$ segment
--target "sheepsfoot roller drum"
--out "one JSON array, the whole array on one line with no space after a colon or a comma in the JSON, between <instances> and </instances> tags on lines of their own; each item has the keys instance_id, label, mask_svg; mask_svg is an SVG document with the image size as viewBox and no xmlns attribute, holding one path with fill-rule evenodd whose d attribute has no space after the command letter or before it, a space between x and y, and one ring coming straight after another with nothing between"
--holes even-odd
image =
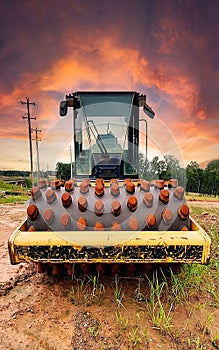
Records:
<instances>
[{"instance_id":1,"label":"sheepsfoot roller drum","mask_svg":"<svg viewBox=\"0 0 219 350\"><path fill-rule=\"evenodd\" d=\"M39 273L49 268L55 275L64 269L71 275L75 273L88 274L95 271L100 275L109 274L124 274L128 276L145 273L155 263L162 264L191 263L195 262L204 264L208 262L210 253L210 238L189 216L189 209L184 198L184 190L174 178L168 181L158 180L151 182L139 179L139 144L146 144L145 155L147 160L147 117L153 119L155 114L146 101L146 96L132 91L123 92L77 92L67 95L65 100L60 102L60 116L65 118L70 108L70 120L74 130L73 138L74 144L74 167L75 180L66 181L64 185L58 180L53 180L50 185L44 180L40 180L37 187L33 187L31 200L27 209L27 219L13 234L9 240L9 251L12 264L23 262L36 262ZM139 130L141 121L145 122L145 132ZM145 114L143 120L139 111L141 106Z\"/></svg>"},{"instance_id":2,"label":"sheepsfoot roller drum","mask_svg":"<svg viewBox=\"0 0 219 350\"><path fill-rule=\"evenodd\" d=\"M189 218L189 210L184 197L184 189L177 185L177 180L171 180L164 186L163 180L155 181L152 186L147 180L133 181L129 180L123 181L114 180L109 181L98 179L94 182L85 179L81 182L67 181L64 188L60 186L59 181L53 181L49 188L44 180L40 182L40 187L32 188L32 198L27 209L27 220L14 232L9 241L9 247L11 263L28 262L38 263L38 271L43 272L49 267L55 275L64 269L68 274L79 273L87 274L96 272L101 275L108 274L123 274L128 276L145 273L155 263L198 263L205 264L209 261L210 247L210 238L193 219Z\"/></svg>"}]
</instances>

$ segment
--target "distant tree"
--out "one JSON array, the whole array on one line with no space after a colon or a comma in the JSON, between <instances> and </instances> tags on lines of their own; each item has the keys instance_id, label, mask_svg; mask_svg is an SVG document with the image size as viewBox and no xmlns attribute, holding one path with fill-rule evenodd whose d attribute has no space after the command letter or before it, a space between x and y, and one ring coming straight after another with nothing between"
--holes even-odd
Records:
<instances>
[{"instance_id":1,"label":"distant tree","mask_svg":"<svg viewBox=\"0 0 219 350\"><path fill-rule=\"evenodd\" d=\"M71 165L70 163L66 163L58 162L56 165L56 177L59 179L65 180L69 180L71 176Z\"/></svg>"},{"instance_id":2,"label":"distant tree","mask_svg":"<svg viewBox=\"0 0 219 350\"><path fill-rule=\"evenodd\" d=\"M155 156L150 163L150 173L152 178L155 179L160 178L160 176L162 165L159 160L159 157L157 156Z\"/></svg>"},{"instance_id":3,"label":"distant tree","mask_svg":"<svg viewBox=\"0 0 219 350\"><path fill-rule=\"evenodd\" d=\"M172 155L164 155L164 160L162 161L160 161L160 178L167 180L173 178L177 178L179 174L180 167L179 160Z\"/></svg>"},{"instance_id":4,"label":"distant tree","mask_svg":"<svg viewBox=\"0 0 219 350\"><path fill-rule=\"evenodd\" d=\"M211 194L215 196L219 195L219 160L214 160L209 163L204 171L204 177L203 192L209 194Z\"/></svg>"},{"instance_id":5,"label":"distant tree","mask_svg":"<svg viewBox=\"0 0 219 350\"><path fill-rule=\"evenodd\" d=\"M142 178L150 180L148 179L150 179L150 175L149 170L150 162L143 157L145 156L141 153L139 154L138 169L139 177Z\"/></svg>"},{"instance_id":6,"label":"distant tree","mask_svg":"<svg viewBox=\"0 0 219 350\"><path fill-rule=\"evenodd\" d=\"M32 188L32 180L29 176L28 178L26 178L27 183L27 187L30 188Z\"/></svg>"},{"instance_id":7,"label":"distant tree","mask_svg":"<svg viewBox=\"0 0 219 350\"><path fill-rule=\"evenodd\" d=\"M184 186L186 177L185 169L180 167L178 158L177 160L173 155L165 155L163 160L159 160L159 156L155 156L150 162L145 160L143 154L140 154L139 159L139 176L142 178L149 179L147 180L159 179L168 180L172 178L176 178L178 181L180 185Z\"/></svg>"},{"instance_id":8,"label":"distant tree","mask_svg":"<svg viewBox=\"0 0 219 350\"><path fill-rule=\"evenodd\" d=\"M13 170L0 170L0 176L7 176L11 177L12 176L23 177L27 177L31 174L27 171Z\"/></svg>"},{"instance_id":9,"label":"distant tree","mask_svg":"<svg viewBox=\"0 0 219 350\"><path fill-rule=\"evenodd\" d=\"M193 192L200 193L202 188L203 182L203 171L204 170L200 169L199 165L196 161L192 161L187 165L186 170L186 175L187 181L186 188L188 192Z\"/></svg>"},{"instance_id":10,"label":"distant tree","mask_svg":"<svg viewBox=\"0 0 219 350\"><path fill-rule=\"evenodd\" d=\"M184 187L185 189L186 187L186 169L181 167L180 167L177 172L175 177L174 175L173 178L175 178L179 181L178 182L179 185Z\"/></svg>"}]
</instances>

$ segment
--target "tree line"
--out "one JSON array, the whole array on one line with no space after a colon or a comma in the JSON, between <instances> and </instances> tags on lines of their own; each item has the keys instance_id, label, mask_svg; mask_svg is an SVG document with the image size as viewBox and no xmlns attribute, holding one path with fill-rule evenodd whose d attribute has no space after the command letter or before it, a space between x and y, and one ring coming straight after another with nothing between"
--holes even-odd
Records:
<instances>
[{"instance_id":1,"label":"tree line","mask_svg":"<svg viewBox=\"0 0 219 350\"><path fill-rule=\"evenodd\" d=\"M31 173L27 171L13 170L0 170L0 176L10 177L14 176L19 177L28 177L30 174Z\"/></svg>"},{"instance_id":2,"label":"tree line","mask_svg":"<svg viewBox=\"0 0 219 350\"><path fill-rule=\"evenodd\" d=\"M178 179L179 184L185 187L187 192L192 192L212 195L216 196L219 195L219 160L214 160L208 163L205 169L200 168L199 164L195 161L191 161L186 167L187 168L182 168L178 159L171 155L165 155L161 161L157 155L150 161L145 160L143 154L140 154L139 163L139 173L140 177L145 178L149 180L156 179L160 179L167 180L171 178L175 178Z\"/></svg>"},{"instance_id":3,"label":"tree line","mask_svg":"<svg viewBox=\"0 0 219 350\"><path fill-rule=\"evenodd\" d=\"M208 163L207 166L204 170L200 168L198 163L196 161L192 161L188 164L186 168L187 184L187 191L190 192L195 192L212 195L216 196L219 195L219 160L215 160Z\"/></svg>"},{"instance_id":4,"label":"tree line","mask_svg":"<svg viewBox=\"0 0 219 350\"><path fill-rule=\"evenodd\" d=\"M145 159L144 155L140 153L139 158L139 177L144 178L150 181L154 179L160 179L167 180L171 178L176 178L181 186L185 187L187 192L191 192L207 194L216 196L219 195L219 160L215 160L208 163L207 167L205 169L201 169L199 165L196 161L191 161L185 168L181 167L178 159L171 155L165 155L161 160L157 155L150 161ZM71 167L70 163L64 163L58 162L56 165L56 176L60 179L66 180L70 179Z\"/></svg>"}]
</instances>

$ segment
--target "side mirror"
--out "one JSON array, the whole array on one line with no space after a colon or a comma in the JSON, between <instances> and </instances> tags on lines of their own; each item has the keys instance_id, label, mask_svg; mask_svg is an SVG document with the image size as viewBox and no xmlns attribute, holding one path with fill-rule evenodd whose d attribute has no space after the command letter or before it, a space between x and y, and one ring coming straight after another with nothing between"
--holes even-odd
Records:
<instances>
[{"instance_id":1,"label":"side mirror","mask_svg":"<svg viewBox=\"0 0 219 350\"><path fill-rule=\"evenodd\" d=\"M61 101L60 104L60 108L59 112L60 116L66 116L68 110L67 103L66 101Z\"/></svg>"},{"instance_id":2,"label":"side mirror","mask_svg":"<svg viewBox=\"0 0 219 350\"><path fill-rule=\"evenodd\" d=\"M144 113L149 117L149 118L154 119L155 113L149 105L145 103L145 104L143 108Z\"/></svg>"}]
</instances>

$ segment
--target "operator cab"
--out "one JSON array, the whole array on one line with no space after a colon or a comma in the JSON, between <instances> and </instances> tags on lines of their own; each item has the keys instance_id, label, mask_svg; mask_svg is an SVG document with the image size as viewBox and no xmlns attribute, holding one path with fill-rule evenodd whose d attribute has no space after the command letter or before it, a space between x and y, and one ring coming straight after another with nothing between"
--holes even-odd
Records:
<instances>
[{"instance_id":1,"label":"operator cab","mask_svg":"<svg viewBox=\"0 0 219 350\"><path fill-rule=\"evenodd\" d=\"M107 179L116 178L123 179L128 177L133 178L138 178L139 128L139 108L141 105L145 111L146 108L146 114L153 118L155 114L146 103L146 97L135 92L77 92L66 96L66 101L62 101L60 105L60 115L63 116L67 114L68 107L73 107L74 123L74 142L75 164L75 172L76 178L89 178L93 179L100 178Z\"/></svg>"}]
</instances>

